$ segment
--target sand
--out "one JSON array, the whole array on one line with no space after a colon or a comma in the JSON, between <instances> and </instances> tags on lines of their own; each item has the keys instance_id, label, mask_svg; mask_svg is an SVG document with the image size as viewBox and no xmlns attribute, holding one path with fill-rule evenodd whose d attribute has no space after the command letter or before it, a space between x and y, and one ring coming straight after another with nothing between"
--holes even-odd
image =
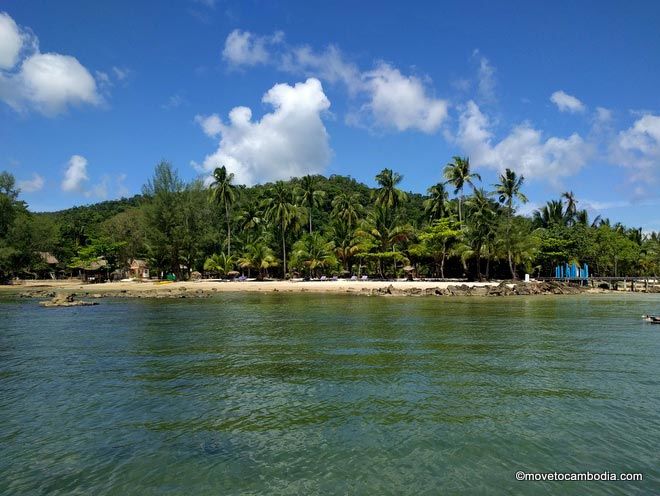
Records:
<instances>
[{"instance_id":1,"label":"sand","mask_svg":"<svg viewBox=\"0 0 660 496\"><path fill-rule=\"evenodd\" d=\"M433 288L446 288L451 285L467 284L471 287L488 286L496 286L500 282L473 282L467 283L456 281L355 281L348 280L308 281L227 281L209 280L163 283L150 281L146 282L114 282L90 284L83 284L78 280L28 280L12 285L0 286L0 292L19 292L36 290L45 291L63 291L97 293L126 292L160 292L169 290L174 291L184 290L188 291L219 292L272 292L276 290L283 292L347 293L366 291L370 291L374 289L391 287L402 290L416 288L423 290Z\"/></svg>"}]
</instances>

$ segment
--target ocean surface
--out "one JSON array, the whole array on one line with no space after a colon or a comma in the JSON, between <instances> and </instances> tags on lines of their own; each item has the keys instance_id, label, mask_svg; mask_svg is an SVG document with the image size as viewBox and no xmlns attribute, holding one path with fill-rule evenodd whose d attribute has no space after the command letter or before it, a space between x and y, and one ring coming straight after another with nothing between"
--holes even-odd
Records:
<instances>
[{"instance_id":1,"label":"ocean surface","mask_svg":"<svg viewBox=\"0 0 660 496\"><path fill-rule=\"evenodd\" d=\"M660 494L660 326L642 322L642 313L660 313L660 295L475 298L397 298L301 294L224 294L203 300L102 300L98 307L41 309L35 300L0 298L0 495L145 495L480 494ZM642 482L517 482L515 472L643 473Z\"/></svg>"}]
</instances>

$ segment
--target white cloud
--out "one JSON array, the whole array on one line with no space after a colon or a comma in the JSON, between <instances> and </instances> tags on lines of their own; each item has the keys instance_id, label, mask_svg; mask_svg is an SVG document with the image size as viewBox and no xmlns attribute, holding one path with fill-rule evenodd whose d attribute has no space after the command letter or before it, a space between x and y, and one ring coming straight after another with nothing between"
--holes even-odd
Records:
<instances>
[{"instance_id":1,"label":"white cloud","mask_svg":"<svg viewBox=\"0 0 660 496\"><path fill-rule=\"evenodd\" d=\"M463 110L459 118L459 128L454 140L470 158L473 165L488 167L502 171L508 167L528 178L544 178L555 184L558 178L576 174L586 163L593 153L592 146L575 133L567 138L550 137L544 140L543 134L528 123L523 123L517 126L502 140L495 143L489 120L474 102L470 100Z\"/></svg>"},{"instance_id":2,"label":"white cloud","mask_svg":"<svg viewBox=\"0 0 660 496\"><path fill-rule=\"evenodd\" d=\"M222 128L222 123L220 117L215 113L208 116L198 115L195 116L195 121L199 124L203 131L206 135L213 138L220 135Z\"/></svg>"},{"instance_id":3,"label":"white cloud","mask_svg":"<svg viewBox=\"0 0 660 496\"><path fill-rule=\"evenodd\" d=\"M161 104L161 108L165 110L169 110L180 107L182 105L186 102L185 98L178 94L174 94L168 98L167 102Z\"/></svg>"},{"instance_id":4,"label":"white cloud","mask_svg":"<svg viewBox=\"0 0 660 496\"><path fill-rule=\"evenodd\" d=\"M87 173L87 159L79 155L74 155L70 158L61 186L62 190L66 192L82 191L84 185L89 179Z\"/></svg>"},{"instance_id":5,"label":"white cloud","mask_svg":"<svg viewBox=\"0 0 660 496\"><path fill-rule=\"evenodd\" d=\"M47 115L53 115L62 111L69 105L75 105L85 103L95 105L101 103L101 98L97 92L96 82L89 72L74 57L51 53L45 54L36 54L23 61L18 79L23 86L23 95L35 108Z\"/></svg>"},{"instance_id":6,"label":"white cloud","mask_svg":"<svg viewBox=\"0 0 660 496\"><path fill-rule=\"evenodd\" d=\"M23 43L23 36L20 29L12 18L4 12L0 12L0 69L10 69L16 65Z\"/></svg>"},{"instance_id":7,"label":"white cloud","mask_svg":"<svg viewBox=\"0 0 660 496\"><path fill-rule=\"evenodd\" d=\"M567 112L572 113L583 112L586 108L584 104L577 98L573 96L568 94L561 90L555 92L551 95L550 99L558 108L560 112Z\"/></svg>"},{"instance_id":8,"label":"white cloud","mask_svg":"<svg viewBox=\"0 0 660 496\"><path fill-rule=\"evenodd\" d=\"M123 81L127 79L130 75L131 74L131 70L125 67L121 67L113 66L112 71L118 81Z\"/></svg>"},{"instance_id":9,"label":"white cloud","mask_svg":"<svg viewBox=\"0 0 660 496\"><path fill-rule=\"evenodd\" d=\"M106 174L104 174L99 182L93 186L92 186L91 190L85 191L85 196L89 198L94 196L100 199L106 199L108 196L108 190L110 177Z\"/></svg>"},{"instance_id":10,"label":"white cloud","mask_svg":"<svg viewBox=\"0 0 660 496\"><path fill-rule=\"evenodd\" d=\"M420 77L403 75L397 68L385 63L378 63L372 71L361 71L356 64L347 61L339 49L333 44L318 53L307 45L292 47L283 42L284 36L281 32L271 36L261 36L245 31L235 30L226 38L223 57L234 66L247 66L261 64L270 64L282 71L320 79L331 84L342 83L352 97L363 100L359 110L350 115L350 122L403 131L413 129L428 133L436 131L447 116L447 101L433 97Z\"/></svg>"},{"instance_id":11,"label":"white cloud","mask_svg":"<svg viewBox=\"0 0 660 496\"><path fill-rule=\"evenodd\" d=\"M371 112L376 123L384 127L393 127L400 131L416 129L426 133L431 133L436 131L447 115L447 102L429 96L422 82L416 76L404 76L395 68L383 63L374 70L363 74L363 79L368 90L371 101L363 107Z\"/></svg>"},{"instance_id":12,"label":"white cloud","mask_svg":"<svg viewBox=\"0 0 660 496\"><path fill-rule=\"evenodd\" d=\"M116 180L117 194L118 197L125 197L129 194L129 190L125 183L127 176L127 175L123 173L118 176Z\"/></svg>"},{"instance_id":13,"label":"white cloud","mask_svg":"<svg viewBox=\"0 0 660 496\"><path fill-rule=\"evenodd\" d=\"M602 107L596 107L595 115L594 120L598 123L602 124L606 124L611 122L613 117L612 111L606 108Z\"/></svg>"},{"instance_id":14,"label":"white cloud","mask_svg":"<svg viewBox=\"0 0 660 496\"><path fill-rule=\"evenodd\" d=\"M343 82L351 95L365 89L361 73L355 64L346 61L338 47L331 45L322 52L316 53L308 46L295 47L282 54L279 68L284 71L319 78L332 84Z\"/></svg>"},{"instance_id":15,"label":"white cloud","mask_svg":"<svg viewBox=\"0 0 660 496\"><path fill-rule=\"evenodd\" d=\"M330 103L323 91L321 84L317 79L311 78L294 86L283 84L274 85L264 96L262 102L272 105L273 111L264 115L259 121L252 121L252 111L246 107L236 107L230 111L228 123L220 122L220 141L218 150L204 159L203 165L192 165L209 172L222 165L235 174L237 182L247 184L268 181L321 172L330 160L331 152L328 142L328 135L320 115L329 108Z\"/></svg>"},{"instance_id":16,"label":"white cloud","mask_svg":"<svg viewBox=\"0 0 660 496\"><path fill-rule=\"evenodd\" d=\"M619 133L612 147L614 154L614 160L620 164L636 171L633 180L639 180L654 181L660 170L660 115L646 114L635 121L631 127Z\"/></svg>"},{"instance_id":17,"label":"white cloud","mask_svg":"<svg viewBox=\"0 0 660 496\"><path fill-rule=\"evenodd\" d=\"M55 53L39 53L37 39L28 32L20 29L7 14L0 14L0 69L8 69L4 71L0 70L0 98L17 111L22 111L29 107L47 115L52 116L64 111L71 105L89 104L94 105L101 103L102 99L98 93L96 81L87 69L74 57ZM20 65L16 66L21 53L32 52L24 58ZM104 79L103 72L99 76Z\"/></svg>"},{"instance_id":18,"label":"white cloud","mask_svg":"<svg viewBox=\"0 0 660 496\"><path fill-rule=\"evenodd\" d=\"M479 50L475 49L472 56L478 60L478 92L481 100L486 103L491 103L496 100L495 91L496 80L495 79L495 69L487 58L481 54Z\"/></svg>"},{"instance_id":19,"label":"white cloud","mask_svg":"<svg viewBox=\"0 0 660 496\"><path fill-rule=\"evenodd\" d=\"M45 181L43 177L36 173L32 173L32 179L24 180L18 182L18 188L22 191L27 193L31 193L39 191L44 187Z\"/></svg>"},{"instance_id":20,"label":"white cloud","mask_svg":"<svg viewBox=\"0 0 660 496\"><path fill-rule=\"evenodd\" d=\"M268 62L269 58L269 53L267 47L269 44L278 42L281 38L281 34L277 34L272 37L266 36L259 36L249 32L236 29L227 36L222 54L223 58L236 66L251 66Z\"/></svg>"}]
</instances>

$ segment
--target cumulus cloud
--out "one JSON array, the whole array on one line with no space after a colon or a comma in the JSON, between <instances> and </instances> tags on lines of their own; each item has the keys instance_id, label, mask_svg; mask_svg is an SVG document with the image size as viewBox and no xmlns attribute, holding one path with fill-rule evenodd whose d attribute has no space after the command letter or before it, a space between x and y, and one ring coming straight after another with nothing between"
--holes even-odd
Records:
<instances>
[{"instance_id":1,"label":"cumulus cloud","mask_svg":"<svg viewBox=\"0 0 660 496\"><path fill-rule=\"evenodd\" d=\"M87 160L85 157L78 155L73 155L70 159L67 166L61 186L62 190L66 192L76 192L74 191L82 192L84 184L89 180L87 173Z\"/></svg>"},{"instance_id":2,"label":"cumulus cloud","mask_svg":"<svg viewBox=\"0 0 660 496\"><path fill-rule=\"evenodd\" d=\"M101 103L102 99L98 92L96 81L90 73L75 57L53 53L39 53L37 39L28 32L19 28L10 16L0 12L0 98L17 111L22 111L28 108L34 109L46 115L52 116L64 111L71 105L89 104L94 105ZM21 54L25 54L20 64Z\"/></svg>"},{"instance_id":3,"label":"cumulus cloud","mask_svg":"<svg viewBox=\"0 0 660 496\"><path fill-rule=\"evenodd\" d=\"M580 100L574 96L568 94L561 90L556 91L551 95L550 100L556 105L560 112L565 112L574 113L583 112L586 108L584 104Z\"/></svg>"},{"instance_id":4,"label":"cumulus cloud","mask_svg":"<svg viewBox=\"0 0 660 496\"><path fill-rule=\"evenodd\" d=\"M393 127L400 131L411 129L416 129L426 133L431 133L436 130L447 116L447 102L429 96L421 80L413 76L404 76L396 69L387 64L382 64L374 70L363 74L363 79L369 92L370 100L363 108L368 109L371 113L377 124L386 127Z\"/></svg>"},{"instance_id":5,"label":"cumulus cloud","mask_svg":"<svg viewBox=\"0 0 660 496\"><path fill-rule=\"evenodd\" d=\"M256 182L268 181L321 172L330 160L331 152L328 142L328 134L321 118L322 113L331 106L319 80L310 78L293 86L282 84L274 85L262 98L263 102L272 106L273 110L254 122L251 111L248 107L236 107L230 111L228 123L213 120L213 125L218 124L220 143L216 152L206 157L201 166L193 162L193 166L208 172L223 165L236 176L237 182L250 185Z\"/></svg>"},{"instance_id":6,"label":"cumulus cloud","mask_svg":"<svg viewBox=\"0 0 660 496\"><path fill-rule=\"evenodd\" d=\"M619 164L634 170L633 180L639 180L654 181L660 170L660 115L646 114L635 121L632 126L618 133L612 148L614 158Z\"/></svg>"},{"instance_id":7,"label":"cumulus cloud","mask_svg":"<svg viewBox=\"0 0 660 496\"><path fill-rule=\"evenodd\" d=\"M24 60L18 80L23 84L23 95L35 108L48 115L56 114L64 110L67 106L86 103L94 105L100 103L101 99L97 92L96 82L89 72L74 57L50 53L45 54L36 54Z\"/></svg>"},{"instance_id":8,"label":"cumulus cloud","mask_svg":"<svg viewBox=\"0 0 660 496\"><path fill-rule=\"evenodd\" d=\"M24 40L21 31L15 22L8 14L0 11L0 69L10 69L16 65Z\"/></svg>"},{"instance_id":9,"label":"cumulus cloud","mask_svg":"<svg viewBox=\"0 0 660 496\"><path fill-rule=\"evenodd\" d=\"M321 52L315 52L310 46L303 46L290 48L282 54L279 64L279 68L284 71L319 78L332 84L343 83L352 96L365 88L361 72L356 65L346 60L339 48L331 45Z\"/></svg>"},{"instance_id":10,"label":"cumulus cloud","mask_svg":"<svg viewBox=\"0 0 660 496\"><path fill-rule=\"evenodd\" d=\"M230 33L226 39L222 55L225 60L236 66L252 66L265 63L269 61L268 45L275 44L281 41L282 36L281 33L277 33L272 36L259 36L247 31L243 31L236 29Z\"/></svg>"},{"instance_id":11,"label":"cumulus cloud","mask_svg":"<svg viewBox=\"0 0 660 496\"><path fill-rule=\"evenodd\" d=\"M43 177L36 173L33 173L31 179L24 180L18 181L18 186L20 190L27 193L31 193L39 191L44 187L45 181Z\"/></svg>"},{"instance_id":12,"label":"cumulus cloud","mask_svg":"<svg viewBox=\"0 0 660 496\"><path fill-rule=\"evenodd\" d=\"M361 100L361 106L349 116L352 123L402 131L413 129L428 133L436 131L447 116L447 101L434 97L421 79L413 75L403 75L399 69L381 61L371 70L360 70L357 65L347 60L338 47L331 45L321 51L316 51L308 46L290 46L283 42L284 36L281 32L271 36L261 36L245 31L235 30L226 38L223 57L233 65L247 66L261 64L270 64L282 71L319 79L331 84L343 84L352 97Z\"/></svg>"},{"instance_id":13,"label":"cumulus cloud","mask_svg":"<svg viewBox=\"0 0 660 496\"><path fill-rule=\"evenodd\" d=\"M208 116L198 115L195 116L195 121L199 124L203 131L206 135L212 138L219 136L222 130L222 122L218 114L215 113Z\"/></svg>"},{"instance_id":14,"label":"cumulus cloud","mask_svg":"<svg viewBox=\"0 0 660 496\"><path fill-rule=\"evenodd\" d=\"M502 171L507 167L513 169L529 178L544 178L556 183L558 178L576 174L586 163L593 153L592 146L575 133L567 138L551 137L545 139L541 131L534 128L528 123L522 123L512 129L510 133L499 142L495 140L488 117L481 112L476 102L470 101L460 113L458 131L454 140L470 158L474 165L488 167Z\"/></svg>"}]
</instances>

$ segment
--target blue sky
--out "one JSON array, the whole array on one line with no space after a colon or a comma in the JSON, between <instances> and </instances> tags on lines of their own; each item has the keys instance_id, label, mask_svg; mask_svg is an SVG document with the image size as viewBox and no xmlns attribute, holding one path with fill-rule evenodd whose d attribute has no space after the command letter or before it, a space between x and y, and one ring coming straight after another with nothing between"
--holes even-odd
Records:
<instances>
[{"instance_id":1,"label":"blue sky","mask_svg":"<svg viewBox=\"0 0 660 496\"><path fill-rule=\"evenodd\" d=\"M226 164L242 182L255 183L311 172L346 174L372 185L376 172L387 166L404 174L404 189L420 192L441 179L441 168L455 155L468 155L489 189L502 168L509 167L526 175L527 211L568 189L574 191L582 208L646 230L660 230L660 5L656 2L553 2L551 6L535 2L301 2L197 0L124 2L6 0L0 4L0 168L14 173L32 210L51 210L138 193L160 159L172 161L186 180L205 175L217 164Z\"/></svg>"}]
</instances>

